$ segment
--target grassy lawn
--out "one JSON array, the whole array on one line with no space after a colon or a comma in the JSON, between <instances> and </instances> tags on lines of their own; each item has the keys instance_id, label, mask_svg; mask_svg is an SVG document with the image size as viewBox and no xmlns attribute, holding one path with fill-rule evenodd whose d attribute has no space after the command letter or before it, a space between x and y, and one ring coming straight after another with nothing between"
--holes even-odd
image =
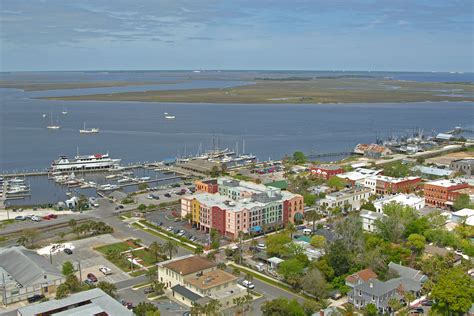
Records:
<instances>
[{"instance_id":1,"label":"grassy lawn","mask_svg":"<svg viewBox=\"0 0 474 316\"><path fill-rule=\"evenodd\" d=\"M95 250L99 251L104 257L123 270L127 272L131 270L131 264L123 258L114 260L109 260L107 257L107 253L112 250L122 252L129 251L131 247L135 249L139 247L130 241L126 241L103 246L95 248ZM133 256L142 260L142 265L147 266L152 266L156 263L156 259L154 255L145 249L133 250ZM138 273L137 275L143 274L145 272Z\"/></svg>"},{"instance_id":2,"label":"grassy lawn","mask_svg":"<svg viewBox=\"0 0 474 316\"><path fill-rule=\"evenodd\" d=\"M146 266L150 266L156 263L157 262L156 259L155 255L145 249L141 249L139 250L133 251L133 255L136 257L138 257L143 260L143 264Z\"/></svg>"},{"instance_id":3,"label":"grassy lawn","mask_svg":"<svg viewBox=\"0 0 474 316\"><path fill-rule=\"evenodd\" d=\"M113 250L117 250L121 252L127 251L131 249L129 248L139 248L131 243L123 242L119 242L117 243L111 244L94 248L96 250L100 252L105 255L106 255L108 251Z\"/></svg>"}]
</instances>

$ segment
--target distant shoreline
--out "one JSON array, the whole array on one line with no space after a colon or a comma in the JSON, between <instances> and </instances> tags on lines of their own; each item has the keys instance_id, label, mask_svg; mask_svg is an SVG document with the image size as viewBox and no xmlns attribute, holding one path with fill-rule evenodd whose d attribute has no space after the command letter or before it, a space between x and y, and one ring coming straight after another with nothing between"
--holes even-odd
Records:
<instances>
[{"instance_id":1,"label":"distant shoreline","mask_svg":"<svg viewBox=\"0 0 474 316\"><path fill-rule=\"evenodd\" d=\"M224 88L212 88L177 90L156 90L140 92L125 92L102 94L52 97L42 97L38 99L69 101L128 101L174 103L210 103L233 104L331 104L362 103L383 103L422 102L431 101L435 102L448 101L459 102L463 101L474 102L474 85L465 83L420 82L378 79L365 79L337 78L339 79L291 80L255 80L255 84ZM121 86L127 86L123 82Z\"/></svg>"}]
</instances>

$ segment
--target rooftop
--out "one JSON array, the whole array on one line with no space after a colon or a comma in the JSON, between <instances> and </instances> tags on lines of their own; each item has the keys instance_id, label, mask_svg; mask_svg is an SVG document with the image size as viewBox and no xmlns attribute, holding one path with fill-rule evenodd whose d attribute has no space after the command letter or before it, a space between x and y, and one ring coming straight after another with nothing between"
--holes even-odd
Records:
<instances>
[{"instance_id":1,"label":"rooftop","mask_svg":"<svg viewBox=\"0 0 474 316\"><path fill-rule=\"evenodd\" d=\"M73 294L68 297L58 300L52 300L45 302L26 306L18 309L18 315L25 316L34 316L40 314L51 312L55 315L94 315L104 312L108 315L133 315L133 313L125 308L117 301L98 288L93 289ZM82 304L79 306L74 306L78 304Z\"/></svg>"},{"instance_id":2,"label":"rooftop","mask_svg":"<svg viewBox=\"0 0 474 316\"><path fill-rule=\"evenodd\" d=\"M381 218L385 215L384 214L376 212L375 212L368 210L362 209L360 213L360 217L365 218L371 219L372 220L376 220Z\"/></svg>"},{"instance_id":3,"label":"rooftop","mask_svg":"<svg viewBox=\"0 0 474 316\"><path fill-rule=\"evenodd\" d=\"M370 280L371 279L375 279L378 277L377 275L372 269L368 268L368 269L361 270L353 274L346 277L346 281L350 282L351 283L356 283L360 280L364 282L366 282Z\"/></svg>"},{"instance_id":4,"label":"rooftop","mask_svg":"<svg viewBox=\"0 0 474 316\"><path fill-rule=\"evenodd\" d=\"M186 275L208 269L217 266L214 262L199 256L192 256L182 259L172 260L162 265L162 266L182 275Z\"/></svg>"},{"instance_id":5,"label":"rooftop","mask_svg":"<svg viewBox=\"0 0 474 316\"><path fill-rule=\"evenodd\" d=\"M202 298L203 297L186 288L179 284L172 287L170 289L179 294L193 302L194 302Z\"/></svg>"},{"instance_id":6,"label":"rooftop","mask_svg":"<svg viewBox=\"0 0 474 316\"><path fill-rule=\"evenodd\" d=\"M398 178L387 176L380 175L377 175L369 177L369 179L379 180L390 183L395 183L393 184L400 183L405 181L409 181L419 179L419 177L415 177L413 176L402 178Z\"/></svg>"},{"instance_id":7,"label":"rooftop","mask_svg":"<svg viewBox=\"0 0 474 316\"><path fill-rule=\"evenodd\" d=\"M340 166L336 165L316 165L312 166L312 168L328 170L340 170L341 168Z\"/></svg>"},{"instance_id":8,"label":"rooftop","mask_svg":"<svg viewBox=\"0 0 474 316\"><path fill-rule=\"evenodd\" d=\"M399 203L399 204L411 206L420 203L422 203L425 199L414 194L396 194L398 195L388 196L388 197L377 200L374 204L382 204L382 205L394 202L395 203Z\"/></svg>"},{"instance_id":9,"label":"rooftop","mask_svg":"<svg viewBox=\"0 0 474 316\"><path fill-rule=\"evenodd\" d=\"M434 167L420 166L416 166L411 169L414 171L419 171L423 174L432 175L441 177L446 176L450 176L456 171L454 171L450 169L443 169Z\"/></svg>"},{"instance_id":10,"label":"rooftop","mask_svg":"<svg viewBox=\"0 0 474 316\"><path fill-rule=\"evenodd\" d=\"M438 186L447 187L447 188L461 184L465 183L465 182L459 179L454 179L448 180L444 179L441 179L437 180L426 182L426 184Z\"/></svg>"},{"instance_id":11,"label":"rooftop","mask_svg":"<svg viewBox=\"0 0 474 316\"><path fill-rule=\"evenodd\" d=\"M204 273L198 276L193 276L186 279L185 281L190 284L194 286L203 290L209 289L219 285L231 282L237 280L237 277L220 269L215 269L215 270Z\"/></svg>"}]
</instances>

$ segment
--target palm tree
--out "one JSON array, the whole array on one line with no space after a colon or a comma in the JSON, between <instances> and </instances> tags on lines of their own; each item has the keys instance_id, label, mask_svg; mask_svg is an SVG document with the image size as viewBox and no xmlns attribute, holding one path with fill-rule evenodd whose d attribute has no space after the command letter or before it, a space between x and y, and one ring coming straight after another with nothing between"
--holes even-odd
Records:
<instances>
[{"instance_id":1,"label":"palm tree","mask_svg":"<svg viewBox=\"0 0 474 316\"><path fill-rule=\"evenodd\" d=\"M155 256L156 263L159 259L159 254L160 256L163 252L163 248L161 244L156 241L154 241L150 244L149 249Z\"/></svg>"},{"instance_id":2,"label":"palm tree","mask_svg":"<svg viewBox=\"0 0 474 316\"><path fill-rule=\"evenodd\" d=\"M155 270L151 269L148 269L145 274L149 280L150 282L154 282L157 278L157 274Z\"/></svg>"},{"instance_id":3,"label":"palm tree","mask_svg":"<svg viewBox=\"0 0 474 316\"><path fill-rule=\"evenodd\" d=\"M201 245L197 245L194 251L195 254L197 255L201 255L204 251L203 246Z\"/></svg>"},{"instance_id":4,"label":"palm tree","mask_svg":"<svg viewBox=\"0 0 474 316\"><path fill-rule=\"evenodd\" d=\"M355 310L353 305L351 304L345 304L338 308L337 308L341 316L353 316Z\"/></svg>"},{"instance_id":5,"label":"palm tree","mask_svg":"<svg viewBox=\"0 0 474 316\"><path fill-rule=\"evenodd\" d=\"M290 238L293 239L293 235L297 230L295 225L293 224L295 223L289 222L286 227L287 232L290 234Z\"/></svg>"},{"instance_id":6,"label":"palm tree","mask_svg":"<svg viewBox=\"0 0 474 316\"><path fill-rule=\"evenodd\" d=\"M212 299L205 305L204 310L205 314L210 316L217 315L222 305L217 299Z\"/></svg>"},{"instance_id":7,"label":"palm tree","mask_svg":"<svg viewBox=\"0 0 474 316\"><path fill-rule=\"evenodd\" d=\"M193 302L190 311L191 315L199 315L203 313L204 313L204 307L201 305L197 303Z\"/></svg>"},{"instance_id":8,"label":"palm tree","mask_svg":"<svg viewBox=\"0 0 474 316\"><path fill-rule=\"evenodd\" d=\"M390 307L391 313L392 314L394 314L397 310L401 308L401 304L399 300L397 298L393 297L391 298L390 298L388 302L388 306Z\"/></svg>"},{"instance_id":9,"label":"palm tree","mask_svg":"<svg viewBox=\"0 0 474 316\"><path fill-rule=\"evenodd\" d=\"M163 251L169 253L169 259L172 259L173 252L175 254L179 253L178 252L178 246L176 242L172 240L167 240L163 245Z\"/></svg>"},{"instance_id":10,"label":"palm tree","mask_svg":"<svg viewBox=\"0 0 474 316\"><path fill-rule=\"evenodd\" d=\"M235 297L237 298L233 298L233 303L237 308L237 313L240 314L240 313L244 314L243 312L243 308L242 308L245 303L245 298L243 297Z\"/></svg>"},{"instance_id":11,"label":"palm tree","mask_svg":"<svg viewBox=\"0 0 474 316\"><path fill-rule=\"evenodd\" d=\"M314 209L306 213L306 216L307 220L312 221L312 230L314 233L315 229L315 225L316 221L320 219L320 215Z\"/></svg>"}]
</instances>

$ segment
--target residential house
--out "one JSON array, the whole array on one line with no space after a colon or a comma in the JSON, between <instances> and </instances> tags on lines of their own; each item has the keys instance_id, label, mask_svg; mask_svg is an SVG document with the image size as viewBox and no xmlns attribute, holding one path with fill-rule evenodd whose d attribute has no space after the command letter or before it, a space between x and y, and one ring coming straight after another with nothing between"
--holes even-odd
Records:
<instances>
[{"instance_id":1,"label":"residential house","mask_svg":"<svg viewBox=\"0 0 474 316\"><path fill-rule=\"evenodd\" d=\"M374 212L369 210L362 209L359 215L362 221L362 226L365 231L371 232L375 232L376 230L375 221L383 218L384 214L378 212Z\"/></svg>"},{"instance_id":2,"label":"residential house","mask_svg":"<svg viewBox=\"0 0 474 316\"><path fill-rule=\"evenodd\" d=\"M378 277L376 273L370 268L366 268L368 269L361 270L351 275L347 276L345 280L345 284L351 288L355 288L354 287L359 284L368 282L371 279L375 279Z\"/></svg>"},{"instance_id":3,"label":"residential house","mask_svg":"<svg viewBox=\"0 0 474 316\"><path fill-rule=\"evenodd\" d=\"M173 298L186 305L191 306L196 303L203 305L211 299L217 299L221 304L224 309L234 306L233 299L246 295L246 288L237 284L238 278L229 273L217 268L217 264L200 256L188 255L189 256L180 257L166 261L157 264L158 270L157 272L159 281L166 285L166 290Z\"/></svg>"}]
</instances>

